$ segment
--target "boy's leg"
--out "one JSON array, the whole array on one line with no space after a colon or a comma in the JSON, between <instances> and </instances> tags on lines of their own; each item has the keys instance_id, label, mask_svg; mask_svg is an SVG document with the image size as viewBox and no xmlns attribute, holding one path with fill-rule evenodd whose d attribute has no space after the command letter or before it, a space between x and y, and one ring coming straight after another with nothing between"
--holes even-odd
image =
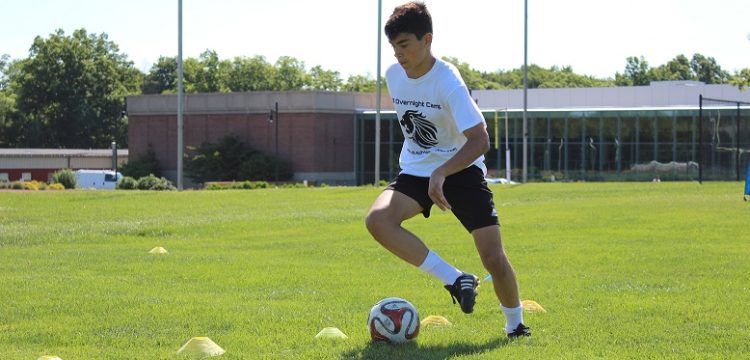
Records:
<instances>
[{"instance_id":1,"label":"boy's leg","mask_svg":"<svg viewBox=\"0 0 750 360\"><path fill-rule=\"evenodd\" d=\"M520 305L518 286L515 273L503 249L500 235L499 226L493 225L474 230L472 234L474 241L482 262L484 266L492 276L494 289L497 296L503 306L509 308L514 308Z\"/></svg>"},{"instance_id":2,"label":"boy's leg","mask_svg":"<svg viewBox=\"0 0 750 360\"><path fill-rule=\"evenodd\" d=\"M402 222L422 212L422 206L414 199L398 191L386 189L381 193L372 206L366 218L366 223L368 230L381 245L405 261L438 278L442 281L454 300L458 302L463 312L472 313L475 302L477 279L474 275L463 273L442 259L435 253L429 250L422 240L401 226Z\"/></svg>"},{"instance_id":3,"label":"boy's leg","mask_svg":"<svg viewBox=\"0 0 750 360\"><path fill-rule=\"evenodd\" d=\"M414 200L401 192L390 190L384 190L374 202L366 218L366 223L368 230L381 245L405 261L438 278L445 284L453 284L462 273L454 267L446 262L435 253L429 250L422 240L401 226L402 222L421 213L423 208Z\"/></svg>"},{"instance_id":4,"label":"boy's leg","mask_svg":"<svg viewBox=\"0 0 750 360\"><path fill-rule=\"evenodd\" d=\"M501 303L501 308L506 318L505 330L509 337L514 338L521 336L527 336L531 335L530 330L523 323L523 310L521 306L517 281L514 270L504 251L502 244L499 226L493 225L474 230L472 234L482 262L485 267L490 273L492 277L494 289L497 297Z\"/></svg>"},{"instance_id":5,"label":"boy's leg","mask_svg":"<svg viewBox=\"0 0 750 360\"><path fill-rule=\"evenodd\" d=\"M402 222L421 213L422 209L418 202L399 192L391 190L384 190L378 197L370 208L365 221L368 230L375 240L388 250L400 258L415 266L420 266L427 256L429 251L426 245L416 236L401 226Z\"/></svg>"}]
</instances>

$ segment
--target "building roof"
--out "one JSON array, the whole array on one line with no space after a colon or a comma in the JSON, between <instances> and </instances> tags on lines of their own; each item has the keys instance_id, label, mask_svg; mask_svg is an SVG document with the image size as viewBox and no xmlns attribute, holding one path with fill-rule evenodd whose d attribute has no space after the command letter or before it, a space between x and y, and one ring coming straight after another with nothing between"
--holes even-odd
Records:
<instances>
[{"instance_id":1,"label":"building roof","mask_svg":"<svg viewBox=\"0 0 750 360\"><path fill-rule=\"evenodd\" d=\"M187 115L212 114L239 114L262 113L267 114L278 102L279 112L290 113L320 112L325 113L355 113L358 108L370 109L376 106L374 93L335 92L323 91L258 91L256 92L209 93L193 93L184 95L183 113ZM177 97L175 93L167 95L140 95L127 97L127 112L129 116L148 115L177 115ZM382 107L392 107L389 97L384 94Z\"/></svg>"},{"instance_id":2,"label":"building roof","mask_svg":"<svg viewBox=\"0 0 750 360\"><path fill-rule=\"evenodd\" d=\"M5 148L0 150L0 157L112 157L112 149L44 149L22 148ZM124 157L128 156L128 149L117 149L117 157Z\"/></svg>"},{"instance_id":3,"label":"building roof","mask_svg":"<svg viewBox=\"0 0 750 360\"><path fill-rule=\"evenodd\" d=\"M736 86L724 84L707 84L697 81L661 81L646 86L572 88L543 88L527 89L527 109L558 109L603 108L633 109L675 107L697 107L699 95L710 98L750 102L750 91L742 91ZM312 91L296 91L280 92L261 91L255 92L185 94L184 115L212 114L267 113L278 101L279 110L286 113L303 112L347 113L363 112L377 109L375 93L363 93ZM128 115L177 115L177 98L175 94L165 95L148 95L128 96L127 101ZM499 90L472 90L472 96L482 109L523 109L523 89L503 89ZM381 110L386 111L395 109L385 87L381 96Z\"/></svg>"},{"instance_id":4,"label":"building roof","mask_svg":"<svg viewBox=\"0 0 750 360\"><path fill-rule=\"evenodd\" d=\"M648 86L612 87L568 88L553 88L529 89L527 95L527 109L567 109L596 108L600 109L611 108L630 109L687 107L698 108L699 95L710 98L744 102L750 102L750 91L741 91L735 86L723 84L719 85L705 84L693 81L667 81L665 82L653 82ZM489 109L523 109L523 89L513 89L511 90L473 90L472 97L477 101L480 108ZM732 104L723 104L727 106Z\"/></svg>"}]
</instances>

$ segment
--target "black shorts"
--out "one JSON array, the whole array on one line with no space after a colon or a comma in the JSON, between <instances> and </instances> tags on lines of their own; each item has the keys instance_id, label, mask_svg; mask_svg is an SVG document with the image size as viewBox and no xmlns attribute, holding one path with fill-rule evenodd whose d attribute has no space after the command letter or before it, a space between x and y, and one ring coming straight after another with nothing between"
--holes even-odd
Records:
<instances>
[{"instance_id":1,"label":"black shorts","mask_svg":"<svg viewBox=\"0 0 750 360\"><path fill-rule=\"evenodd\" d=\"M469 232L484 227L492 225L499 225L497 213L494 206L493 195L486 182L483 171L478 167L473 165L446 178L443 188L444 195L451 206L453 214ZM417 201L422 207L422 213L426 219L429 215L433 202L428 195L429 177L419 177L400 173L389 185L386 189L400 192Z\"/></svg>"}]
</instances>

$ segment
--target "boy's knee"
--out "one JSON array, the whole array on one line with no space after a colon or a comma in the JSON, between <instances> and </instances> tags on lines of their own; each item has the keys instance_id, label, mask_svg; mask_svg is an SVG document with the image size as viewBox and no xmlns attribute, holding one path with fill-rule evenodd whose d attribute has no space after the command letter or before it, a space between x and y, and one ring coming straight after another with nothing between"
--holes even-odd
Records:
<instances>
[{"instance_id":1,"label":"boy's knee","mask_svg":"<svg viewBox=\"0 0 750 360\"><path fill-rule=\"evenodd\" d=\"M498 251L490 254L485 254L481 256L483 264L488 271L494 276L504 276L506 272L513 271L506 256L502 251Z\"/></svg>"},{"instance_id":2,"label":"boy's knee","mask_svg":"<svg viewBox=\"0 0 750 360\"><path fill-rule=\"evenodd\" d=\"M384 223L384 217L381 211L372 210L365 216L365 224L369 232L374 235Z\"/></svg>"}]
</instances>

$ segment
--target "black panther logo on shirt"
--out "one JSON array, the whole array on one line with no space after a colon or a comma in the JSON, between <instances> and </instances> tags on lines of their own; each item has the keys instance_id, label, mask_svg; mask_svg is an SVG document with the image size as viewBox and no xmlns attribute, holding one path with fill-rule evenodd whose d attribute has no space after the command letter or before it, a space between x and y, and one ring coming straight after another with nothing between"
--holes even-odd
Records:
<instances>
[{"instance_id":1,"label":"black panther logo on shirt","mask_svg":"<svg viewBox=\"0 0 750 360\"><path fill-rule=\"evenodd\" d=\"M410 139L414 140L419 146L425 149L429 149L437 145L437 129L422 113L412 110L407 110L402 117L400 123L408 135Z\"/></svg>"}]
</instances>

